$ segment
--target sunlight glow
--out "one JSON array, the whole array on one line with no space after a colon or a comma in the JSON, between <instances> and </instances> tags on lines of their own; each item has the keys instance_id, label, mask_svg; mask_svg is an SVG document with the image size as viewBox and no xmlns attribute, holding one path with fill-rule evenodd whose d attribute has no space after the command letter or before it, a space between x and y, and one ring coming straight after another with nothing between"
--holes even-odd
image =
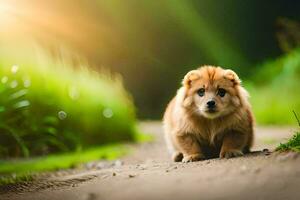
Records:
<instances>
[{"instance_id":1,"label":"sunlight glow","mask_svg":"<svg viewBox=\"0 0 300 200\"><path fill-rule=\"evenodd\" d=\"M0 32L9 32L8 28L9 29L12 28L13 24L14 24L15 18L14 14L15 8L11 2L5 1L1 1L0 4Z\"/></svg>"},{"instance_id":2,"label":"sunlight glow","mask_svg":"<svg viewBox=\"0 0 300 200\"><path fill-rule=\"evenodd\" d=\"M4 1L0 1L0 27L6 26L6 25L10 23L8 22L12 19L11 18L10 14L13 9L13 8L8 2Z\"/></svg>"},{"instance_id":3,"label":"sunlight glow","mask_svg":"<svg viewBox=\"0 0 300 200\"><path fill-rule=\"evenodd\" d=\"M0 13L2 13L9 12L12 8L13 7L9 4L7 3L9 2L0 2Z\"/></svg>"},{"instance_id":4,"label":"sunlight glow","mask_svg":"<svg viewBox=\"0 0 300 200\"><path fill-rule=\"evenodd\" d=\"M17 39L26 40L29 38L37 38L45 44L51 44L64 41L67 43L69 41L83 48L87 48L95 42L86 38L91 38L85 34L88 33L93 33L91 36L97 35L97 37L113 38L114 33L107 29L106 25L94 25L99 23L88 13L82 11L80 6L75 5L74 4L70 10L66 2L46 3L42 1L32 1L32 3L28 3L27 1L9 0L0 0L0 40L9 40L16 41ZM82 31L78 31L78 27L81 27ZM57 9L58 7L62 9Z\"/></svg>"}]
</instances>

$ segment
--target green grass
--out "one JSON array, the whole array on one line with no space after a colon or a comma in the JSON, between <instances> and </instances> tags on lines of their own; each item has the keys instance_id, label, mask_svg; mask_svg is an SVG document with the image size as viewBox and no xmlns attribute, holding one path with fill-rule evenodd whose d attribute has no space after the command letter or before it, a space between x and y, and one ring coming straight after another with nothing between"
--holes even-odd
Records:
<instances>
[{"instance_id":1,"label":"green grass","mask_svg":"<svg viewBox=\"0 0 300 200\"><path fill-rule=\"evenodd\" d=\"M0 160L0 185L15 184L21 182L26 182L35 180L33 175L40 173L38 172L53 171L63 169L71 168L86 162L102 159L109 160L113 160L117 158L121 157L127 154L131 151L128 147L121 144L113 144L93 148L77 152L53 155L31 158L16 159L6 160ZM145 134L136 134L135 141L140 142L148 142L154 139L151 135Z\"/></svg>"},{"instance_id":2,"label":"green grass","mask_svg":"<svg viewBox=\"0 0 300 200\"><path fill-rule=\"evenodd\" d=\"M296 132L292 138L290 139L285 143L281 143L276 149L276 150L283 151L287 151L291 150L293 151L300 152L300 132Z\"/></svg>"},{"instance_id":3,"label":"green grass","mask_svg":"<svg viewBox=\"0 0 300 200\"><path fill-rule=\"evenodd\" d=\"M112 144L96 147L81 151L62 154L57 154L32 158L15 159L5 160L0 160L0 175L7 174L29 174L33 172L54 171L52 170L64 169L77 166L76 165L95 160L103 159L108 160L113 160L120 157L125 155L130 152L130 149L126 146L122 144ZM152 141L153 137L149 135L143 134L138 134L136 140L136 141L141 142L145 142Z\"/></svg>"},{"instance_id":4,"label":"green grass","mask_svg":"<svg viewBox=\"0 0 300 200\"><path fill-rule=\"evenodd\" d=\"M113 75L106 71L99 73L89 70L88 64L81 60L73 60L74 56L64 53L60 54L60 59L54 59L39 48L33 49L20 47L18 49L0 48L1 57L0 64L0 158L23 157L28 157L58 153L76 152L101 145L126 141L135 141L137 134L135 116L135 109L130 96L123 87L121 79L118 75Z\"/></svg>"},{"instance_id":5,"label":"green grass","mask_svg":"<svg viewBox=\"0 0 300 200\"><path fill-rule=\"evenodd\" d=\"M290 139L285 143L281 143L276 149L276 150L281 151L287 151L291 150L293 151L300 152L300 132L299 131L295 132L295 133L291 139ZM295 111L293 111L295 117L298 123L299 128L300 126L300 121Z\"/></svg>"},{"instance_id":6,"label":"green grass","mask_svg":"<svg viewBox=\"0 0 300 200\"><path fill-rule=\"evenodd\" d=\"M136 127L135 110L131 97L124 88L120 76L116 74L114 75L104 70L100 73L92 71L86 62L81 59L76 59L71 55L65 52L61 53L60 59L55 59L39 48L22 47L19 43L16 48L0 48L1 57L0 62L0 185L33 180L35 174L41 172L69 168L89 161L103 159L115 159L125 154L130 150L121 144L130 141L140 142L153 140L150 136L139 133Z\"/></svg>"},{"instance_id":7,"label":"green grass","mask_svg":"<svg viewBox=\"0 0 300 200\"><path fill-rule=\"evenodd\" d=\"M69 167L74 167L79 164L93 160L97 160L101 159L112 160L124 155L128 153L128 149L124 146L119 144L117 145L112 145L97 147L83 151L72 153L45 156L41 157L24 159L10 160L5 160L0 161L0 174L8 174L12 173L21 174L33 172L49 171L53 170L71 168Z\"/></svg>"},{"instance_id":8,"label":"green grass","mask_svg":"<svg viewBox=\"0 0 300 200\"><path fill-rule=\"evenodd\" d=\"M19 183L25 182L29 182L34 180L33 176L31 175L33 174L9 174L11 175L0 176L0 186Z\"/></svg>"},{"instance_id":9,"label":"green grass","mask_svg":"<svg viewBox=\"0 0 300 200\"><path fill-rule=\"evenodd\" d=\"M83 151L78 152L46 156L40 157L23 159L7 160L0 160L0 185L15 183L20 182L33 180L32 174L35 174L39 172L50 171L61 169L65 169L75 167L78 165L89 161L102 159L111 160L115 159L128 153L129 149L123 145L119 144L112 145L108 145L94 148Z\"/></svg>"},{"instance_id":10,"label":"green grass","mask_svg":"<svg viewBox=\"0 0 300 200\"><path fill-rule=\"evenodd\" d=\"M39 172L53 171L61 169L65 169L72 168L84 163L91 161L102 159L109 160L113 160L128 154L131 150L127 148L129 147L122 144L111 144L113 145L108 145L96 147L87 150L76 152L61 154L52 155L32 158L15 159L7 160L0 160L0 186L3 185L14 184L18 183L23 182L33 181L35 176L39 174ZM140 142L146 142L153 141L154 138L150 135L146 134L135 134L135 141Z\"/></svg>"}]
</instances>

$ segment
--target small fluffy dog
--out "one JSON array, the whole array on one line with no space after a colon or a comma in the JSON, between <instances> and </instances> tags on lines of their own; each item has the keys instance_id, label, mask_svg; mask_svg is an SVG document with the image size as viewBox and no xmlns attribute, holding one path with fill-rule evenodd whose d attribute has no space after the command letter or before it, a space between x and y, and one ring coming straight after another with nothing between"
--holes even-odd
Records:
<instances>
[{"instance_id":1,"label":"small fluffy dog","mask_svg":"<svg viewBox=\"0 0 300 200\"><path fill-rule=\"evenodd\" d=\"M243 155L249 151L253 141L253 117L250 105L248 101L248 93L241 85L241 81L235 72L229 69L222 69L221 67L207 66L203 66L195 70L188 72L183 79L182 86L177 92L176 96L170 102L165 112L163 121L167 145L172 154L173 161L189 162L218 157L223 158L229 158Z\"/></svg>"}]
</instances>

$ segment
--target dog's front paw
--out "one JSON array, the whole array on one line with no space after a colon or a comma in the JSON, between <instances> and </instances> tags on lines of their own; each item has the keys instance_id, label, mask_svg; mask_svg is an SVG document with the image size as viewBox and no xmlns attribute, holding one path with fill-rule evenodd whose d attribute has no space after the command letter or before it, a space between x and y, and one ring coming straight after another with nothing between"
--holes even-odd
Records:
<instances>
[{"instance_id":1,"label":"dog's front paw","mask_svg":"<svg viewBox=\"0 0 300 200\"><path fill-rule=\"evenodd\" d=\"M224 150L223 152L222 150L219 157L222 158L227 158L227 159L229 158L242 156L245 155L241 152L243 151L238 150Z\"/></svg>"},{"instance_id":2,"label":"dog's front paw","mask_svg":"<svg viewBox=\"0 0 300 200\"><path fill-rule=\"evenodd\" d=\"M172 155L172 160L175 162L181 162L183 158L183 154L180 152L174 152Z\"/></svg>"},{"instance_id":3,"label":"dog's front paw","mask_svg":"<svg viewBox=\"0 0 300 200\"><path fill-rule=\"evenodd\" d=\"M192 162L202 160L204 159L204 156L200 154L194 154L190 155L184 155L183 159L182 160L183 163Z\"/></svg>"}]
</instances>

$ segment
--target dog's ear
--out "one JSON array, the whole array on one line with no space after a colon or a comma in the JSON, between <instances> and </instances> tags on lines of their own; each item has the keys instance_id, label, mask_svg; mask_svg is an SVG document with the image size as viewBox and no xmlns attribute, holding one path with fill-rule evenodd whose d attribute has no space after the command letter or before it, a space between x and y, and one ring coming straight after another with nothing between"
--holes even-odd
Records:
<instances>
[{"instance_id":1,"label":"dog's ear","mask_svg":"<svg viewBox=\"0 0 300 200\"><path fill-rule=\"evenodd\" d=\"M224 78L229 80L235 85L237 85L241 83L241 81L238 76L233 70L228 69L226 70L225 70L224 74Z\"/></svg>"},{"instance_id":2,"label":"dog's ear","mask_svg":"<svg viewBox=\"0 0 300 200\"><path fill-rule=\"evenodd\" d=\"M185 107L188 107L192 105L193 101L193 100L192 96L188 96L187 94L189 89L191 88L192 84L192 82L200 78L201 78L201 72L200 74L199 70L193 70L189 72L185 75L185 76L182 82L182 84L184 87L182 91L183 92L182 96L182 100L183 104L181 104Z\"/></svg>"},{"instance_id":3,"label":"dog's ear","mask_svg":"<svg viewBox=\"0 0 300 200\"><path fill-rule=\"evenodd\" d=\"M192 81L199 79L201 76L199 70L193 70L189 72L185 75L185 76L182 82L182 84L184 87L189 88L191 87Z\"/></svg>"}]
</instances>

